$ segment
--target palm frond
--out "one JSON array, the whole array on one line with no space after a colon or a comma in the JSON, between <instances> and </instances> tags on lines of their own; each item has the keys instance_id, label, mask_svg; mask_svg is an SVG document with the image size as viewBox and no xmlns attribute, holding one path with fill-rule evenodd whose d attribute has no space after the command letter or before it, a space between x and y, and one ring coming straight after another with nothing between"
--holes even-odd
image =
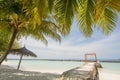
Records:
<instances>
[{"instance_id":1,"label":"palm frond","mask_svg":"<svg viewBox=\"0 0 120 80\"><path fill-rule=\"evenodd\" d=\"M76 5L77 7L78 5L77 0L55 0L55 11L56 15L55 16L61 27L62 33L63 35L67 35L69 33L70 29L73 19L75 12L77 9Z\"/></svg>"},{"instance_id":2,"label":"palm frond","mask_svg":"<svg viewBox=\"0 0 120 80\"><path fill-rule=\"evenodd\" d=\"M120 0L110 0L109 5L109 6L119 12L120 12Z\"/></svg>"},{"instance_id":3,"label":"palm frond","mask_svg":"<svg viewBox=\"0 0 120 80\"><path fill-rule=\"evenodd\" d=\"M101 15L104 11L107 6L108 6L109 0L97 0L95 4L94 16L94 20L97 24L99 20Z\"/></svg>"},{"instance_id":4,"label":"palm frond","mask_svg":"<svg viewBox=\"0 0 120 80\"><path fill-rule=\"evenodd\" d=\"M42 21L42 19L46 17L48 12L48 9L47 0L31 0L31 3L27 3L27 1L25 0L24 3L24 9L23 7L25 14L26 12L26 18L27 16L29 20L30 18L30 22L32 26L33 24L33 29L35 29L37 25L38 26L41 25Z\"/></svg>"},{"instance_id":5,"label":"palm frond","mask_svg":"<svg viewBox=\"0 0 120 80\"><path fill-rule=\"evenodd\" d=\"M108 34L113 31L113 30L115 27L115 26L117 19L117 15L115 11L110 8L105 8L104 12L102 13L100 19L99 23L100 27L99 27L102 31L103 33L107 35Z\"/></svg>"},{"instance_id":6,"label":"palm frond","mask_svg":"<svg viewBox=\"0 0 120 80\"><path fill-rule=\"evenodd\" d=\"M93 18L94 4L94 0L85 0L80 2L78 12L76 17L81 31L86 37L89 37L92 33L92 28Z\"/></svg>"},{"instance_id":7,"label":"palm frond","mask_svg":"<svg viewBox=\"0 0 120 80\"><path fill-rule=\"evenodd\" d=\"M37 6L39 10L40 18L42 19L47 17L48 11L48 5L47 0L36 0L39 2L37 3L36 1Z\"/></svg>"},{"instance_id":8,"label":"palm frond","mask_svg":"<svg viewBox=\"0 0 120 80\"><path fill-rule=\"evenodd\" d=\"M41 20L39 12L38 7L32 7L34 8L30 9L29 8L25 10L26 16L26 18L27 16L29 21L33 27L34 30L38 24L39 25L42 23Z\"/></svg>"},{"instance_id":9,"label":"palm frond","mask_svg":"<svg viewBox=\"0 0 120 80\"><path fill-rule=\"evenodd\" d=\"M14 27L6 26L5 24L3 28L0 24L0 53L2 50L3 53L7 50L11 36L12 36L13 28ZM17 43L16 39L13 45L14 48L16 48L20 46L18 42Z\"/></svg>"},{"instance_id":10,"label":"palm frond","mask_svg":"<svg viewBox=\"0 0 120 80\"><path fill-rule=\"evenodd\" d=\"M55 0L48 0L48 4L49 12L51 13L54 8L54 4Z\"/></svg>"},{"instance_id":11,"label":"palm frond","mask_svg":"<svg viewBox=\"0 0 120 80\"><path fill-rule=\"evenodd\" d=\"M39 40L40 40L47 45L48 41L47 43L47 37L50 37L55 40L60 42L61 40L61 38L58 31L59 27L53 22L48 20L43 20L41 25L36 28L33 30L32 27L31 28L29 24L28 27L21 27L18 34L20 36L31 36L36 39Z\"/></svg>"},{"instance_id":12,"label":"palm frond","mask_svg":"<svg viewBox=\"0 0 120 80\"><path fill-rule=\"evenodd\" d=\"M37 33L37 34L35 32L30 35L30 36L37 40L39 40L45 44L46 46L48 43L48 42L45 36L46 35L41 34ZM39 34L39 37L38 35Z\"/></svg>"},{"instance_id":13,"label":"palm frond","mask_svg":"<svg viewBox=\"0 0 120 80\"><path fill-rule=\"evenodd\" d=\"M32 11L33 19L32 17L30 23L32 23L33 27L34 30L38 24L39 26L41 23L41 21L40 16L38 12L38 8L36 7L34 7Z\"/></svg>"},{"instance_id":14,"label":"palm frond","mask_svg":"<svg viewBox=\"0 0 120 80\"><path fill-rule=\"evenodd\" d=\"M40 28L40 29L43 34L52 38L55 39L55 40L60 42L61 40L61 38L58 31L59 27L54 23L50 21L43 21L43 23Z\"/></svg>"}]
</instances>

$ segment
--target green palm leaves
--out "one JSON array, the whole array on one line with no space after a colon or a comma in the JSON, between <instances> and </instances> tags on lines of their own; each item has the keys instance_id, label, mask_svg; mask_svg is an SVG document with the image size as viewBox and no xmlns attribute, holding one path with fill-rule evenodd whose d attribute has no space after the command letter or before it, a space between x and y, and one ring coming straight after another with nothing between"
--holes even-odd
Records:
<instances>
[{"instance_id":1,"label":"green palm leaves","mask_svg":"<svg viewBox=\"0 0 120 80\"><path fill-rule=\"evenodd\" d=\"M63 36L67 35L70 31L71 26L74 18L75 19L79 25L80 30L86 37L90 37L93 31L93 25L94 25L98 26L101 31L105 34L109 34L114 29L117 18L117 16L116 11L120 11L120 1L118 0L113 0L115 1L109 0L28 0L14 0L8 1L10 0L3 0L5 1L0 1L1 6L0 7L1 8L0 13L0 18L1 18L3 23L0 22L0 26L3 27L3 25L6 26L13 27L19 30L18 35L19 36L29 35L34 36L34 38L42 40L46 45L47 43L47 41L45 37L46 35L49 36L58 41L60 41L59 31Z\"/></svg>"},{"instance_id":2,"label":"green palm leaves","mask_svg":"<svg viewBox=\"0 0 120 80\"><path fill-rule=\"evenodd\" d=\"M98 0L95 5L95 14L94 19L96 23L97 24L98 24L100 29L101 29L104 34L109 34L112 30L113 32L113 30L115 26L115 24L117 20L117 15L115 10L117 9L115 8L110 7L112 6L108 6L113 2L115 1L109 0ZM118 3L120 2L119 0ZM118 7L117 5L116 7Z\"/></svg>"},{"instance_id":3,"label":"green palm leaves","mask_svg":"<svg viewBox=\"0 0 120 80\"><path fill-rule=\"evenodd\" d=\"M80 29L83 33L84 35L88 37L91 36L91 35L93 31L92 26L93 28L93 25L99 26L99 27L104 34L109 34L114 29L116 21L117 21L117 15L115 10L118 10L119 11L120 6L117 4L120 3L120 1L118 0L115 1L115 2L111 0L79 0L80 2L79 9L78 7L77 20L80 27ZM111 6L112 3L116 5L113 5L117 7L115 7Z\"/></svg>"},{"instance_id":4,"label":"green palm leaves","mask_svg":"<svg viewBox=\"0 0 120 80\"><path fill-rule=\"evenodd\" d=\"M76 11L78 6L78 2L75 0L55 0L55 17L59 23L61 27L61 30L63 35L67 35L69 33L70 29L74 16L74 15Z\"/></svg>"},{"instance_id":5,"label":"green palm leaves","mask_svg":"<svg viewBox=\"0 0 120 80\"><path fill-rule=\"evenodd\" d=\"M5 8L2 8L1 14L2 12L3 14L2 10L3 11L7 12L5 13L4 14L1 18L4 19L3 18L5 19L3 23L3 19L2 21L3 24L5 24L5 23L12 27L17 29L18 31L17 37L18 36L26 36L30 35L37 39L39 39L45 43L46 45L47 43L47 41L45 36L49 36L56 40L56 41L60 41L60 36L58 32L58 26L55 22L51 20L51 22L48 18L51 16L47 13L49 13L48 3L47 0L30 0L28 3L28 0L19 0L21 1L17 0L18 1L14 0L12 2L8 0L4 0L6 1L3 1L4 5L1 6ZM8 19L8 21L5 20ZM1 24L0 26L2 27ZM7 6L8 5L10 6ZM43 27L44 26L46 27Z\"/></svg>"},{"instance_id":6,"label":"green palm leaves","mask_svg":"<svg viewBox=\"0 0 120 80\"><path fill-rule=\"evenodd\" d=\"M111 8L106 8L102 14L101 15L99 22L99 28L101 29L104 34L108 34L113 31L114 27L115 29L115 24L117 19L117 15L114 10L109 9Z\"/></svg>"},{"instance_id":7,"label":"green palm leaves","mask_svg":"<svg viewBox=\"0 0 120 80\"><path fill-rule=\"evenodd\" d=\"M13 29L13 33L10 40L8 47L8 48L1 58L0 61L0 65L7 56L9 52L13 45L16 38L17 37L28 35L26 36L31 35L47 44L47 41L45 36L49 36L53 38L57 41L60 41L60 36L59 36L57 27L54 24L53 26L53 22L49 22L51 21L47 20L48 14L47 4L47 0L30 0L29 2L26 0L15 0L9 1L10 0L5 0L0 2L1 6L0 4L0 13L1 11L0 15L3 15L1 16L0 16L0 28L3 27L2 25L1 27L1 24L6 24L6 22L8 26L4 26L5 27L11 27Z\"/></svg>"},{"instance_id":8,"label":"green palm leaves","mask_svg":"<svg viewBox=\"0 0 120 80\"><path fill-rule=\"evenodd\" d=\"M94 5L95 5L93 0L81 0L79 5L78 12L76 17L79 25L80 27L80 29L85 36L90 36L92 33L93 17L94 19L93 15L94 9Z\"/></svg>"},{"instance_id":9,"label":"green palm leaves","mask_svg":"<svg viewBox=\"0 0 120 80\"><path fill-rule=\"evenodd\" d=\"M0 63L1 64L2 62L8 54L11 48L16 37L28 35L32 36L37 39L39 39L45 43L46 44L47 44L46 35L51 37L57 41L60 41L60 37L59 33L60 33L65 36L66 35L70 32L71 24L72 26L73 19L77 19L76 20L79 25L81 31L86 37L90 37L93 31L93 25L97 25L101 30L102 32L106 34L110 33L114 29L117 18L116 10L120 12L120 0L76 0L28 0L0 0L0 28L3 27L9 27L13 30L12 31L14 30L13 35L11 39L10 44L7 51L6 51L5 55L1 58Z\"/></svg>"},{"instance_id":10,"label":"green palm leaves","mask_svg":"<svg viewBox=\"0 0 120 80\"><path fill-rule=\"evenodd\" d=\"M50 16L57 22L57 26L59 26L59 30L63 35L67 35L70 31L71 26L74 18L77 22L79 24L80 30L84 35L88 37L91 36L91 35L93 31L93 25L99 26L99 27L103 33L107 34L113 30L117 19L116 11L120 11L120 4L119 6L120 1L118 0L113 0L115 1L109 0L29 0L31 1L25 0L16 0L20 3L18 5L17 1L16 3L12 3L14 2L14 0L12 0L13 2L12 2L8 0L4 0L6 1L10 4L7 8L6 6L6 11L11 12L13 11L18 15L20 16L17 16L22 18L22 24L19 26L21 27L27 23L29 23L32 27L34 30L37 26L41 26L41 24L43 24L44 19L48 18ZM13 5L14 4L15 5L9 8L10 5ZM21 17L20 13L24 16ZM13 8L14 7L16 8Z\"/></svg>"},{"instance_id":11,"label":"green palm leaves","mask_svg":"<svg viewBox=\"0 0 120 80\"><path fill-rule=\"evenodd\" d=\"M54 4L52 3L50 3L54 5L51 5L55 7L51 10L53 10L53 14L55 15L55 18L61 27L59 28L61 28L61 32L63 35L67 35L69 33L73 19L76 19L77 23L79 24L80 30L86 37L90 37L93 31L93 26L96 25L94 26L99 26L99 27L104 34L109 34L114 29L116 21L117 21L117 16L116 11L120 11L120 4L119 6L120 1L118 0L113 1L111 0L54 0Z\"/></svg>"},{"instance_id":12,"label":"green palm leaves","mask_svg":"<svg viewBox=\"0 0 120 80\"><path fill-rule=\"evenodd\" d=\"M25 27L25 29L21 29L19 33L18 34L22 36L22 35L26 36L30 36L38 40L40 40L47 45L48 43L46 36L49 37L50 37L55 40L60 42L61 40L61 38L59 34L58 33L58 28L59 28L54 22L50 21L48 21L44 20L43 22L42 20L42 24L36 28L34 29L31 27Z\"/></svg>"},{"instance_id":13,"label":"green palm leaves","mask_svg":"<svg viewBox=\"0 0 120 80\"><path fill-rule=\"evenodd\" d=\"M120 13L120 0L116 0L112 1L114 0L109 0L109 6L117 11L119 11Z\"/></svg>"},{"instance_id":14,"label":"green palm leaves","mask_svg":"<svg viewBox=\"0 0 120 80\"><path fill-rule=\"evenodd\" d=\"M8 47L10 39L11 39L12 34L13 30L12 31L11 27L1 27L0 30L0 46L1 44L0 49L0 54L2 51L2 53L6 51ZM20 46L17 41L17 39L16 39L12 47L12 48L16 48L20 47Z\"/></svg>"},{"instance_id":15,"label":"green palm leaves","mask_svg":"<svg viewBox=\"0 0 120 80\"><path fill-rule=\"evenodd\" d=\"M25 13L28 18L30 23L31 23L32 26L33 24L33 29L37 28L35 27L41 25L42 21L45 17L47 17L48 8L47 1L48 0L32 0L28 2L28 0L23 0L23 9Z\"/></svg>"}]
</instances>

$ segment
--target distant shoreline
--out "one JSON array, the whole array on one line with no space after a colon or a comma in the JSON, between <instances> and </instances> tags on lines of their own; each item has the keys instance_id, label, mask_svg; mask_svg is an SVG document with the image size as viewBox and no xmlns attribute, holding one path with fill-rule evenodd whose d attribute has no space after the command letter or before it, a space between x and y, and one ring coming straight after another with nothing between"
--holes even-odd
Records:
<instances>
[{"instance_id":1,"label":"distant shoreline","mask_svg":"<svg viewBox=\"0 0 120 80\"><path fill-rule=\"evenodd\" d=\"M84 62L84 60L80 60L70 59L22 59L25 60L34 60L47 61L67 61L80 62ZM119 64L120 60L120 59L110 59L112 60L108 59L110 60L98 60L101 62L118 62ZM89 62L95 62L95 60L89 60ZM20 60L18 59L7 59L10 60Z\"/></svg>"}]
</instances>

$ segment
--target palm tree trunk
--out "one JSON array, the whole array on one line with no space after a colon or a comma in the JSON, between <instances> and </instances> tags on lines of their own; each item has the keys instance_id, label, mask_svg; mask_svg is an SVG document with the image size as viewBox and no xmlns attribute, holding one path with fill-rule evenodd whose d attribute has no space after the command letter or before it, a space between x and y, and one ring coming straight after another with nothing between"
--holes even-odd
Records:
<instances>
[{"instance_id":1,"label":"palm tree trunk","mask_svg":"<svg viewBox=\"0 0 120 80\"><path fill-rule=\"evenodd\" d=\"M15 39L17 34L18 30L15 28L13 33L9 44L8 47L7 51L6 51L0 59L0 65L1 65L3 61L4 61L8 54L10 50L11 49Z\"/></svg>"}]
</instances>

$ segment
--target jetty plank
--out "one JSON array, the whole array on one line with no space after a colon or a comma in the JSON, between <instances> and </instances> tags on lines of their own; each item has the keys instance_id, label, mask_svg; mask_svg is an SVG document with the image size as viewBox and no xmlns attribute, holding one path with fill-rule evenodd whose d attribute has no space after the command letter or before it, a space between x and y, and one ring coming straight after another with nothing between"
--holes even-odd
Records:
<instances>
[{"instance_id":1,"label":"jetty plank","mask_svg":"<svg viewBox=\"0 0 120 80\"><path fill-rule=\"evenodd\" d=\"M79 67L74 68L70 70L63 72L62 76L61 74L61 79L59 80L99 80L99 74L97 68L96 63L87 63Z\"/></svg>"}]
</instances>

